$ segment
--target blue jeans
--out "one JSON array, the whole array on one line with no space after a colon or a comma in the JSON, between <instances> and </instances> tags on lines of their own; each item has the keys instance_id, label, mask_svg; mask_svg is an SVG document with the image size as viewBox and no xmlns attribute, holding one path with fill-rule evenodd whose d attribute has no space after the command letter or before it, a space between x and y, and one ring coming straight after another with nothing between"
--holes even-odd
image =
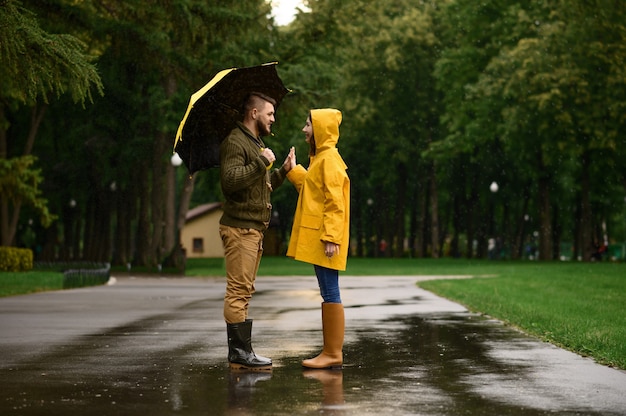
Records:
<instances>
[{"instance_id":1,"label":"blue jeans","mask_svg":"<svg viewBox=\"0 0 626 416\"><path fill-rule=\"evenodd\" d=\"M321 295L325 303L341 303L340 291L338 281L338 271L320 266L314 265L315 273L317 277Z\"/></svg>"}]
</instances>

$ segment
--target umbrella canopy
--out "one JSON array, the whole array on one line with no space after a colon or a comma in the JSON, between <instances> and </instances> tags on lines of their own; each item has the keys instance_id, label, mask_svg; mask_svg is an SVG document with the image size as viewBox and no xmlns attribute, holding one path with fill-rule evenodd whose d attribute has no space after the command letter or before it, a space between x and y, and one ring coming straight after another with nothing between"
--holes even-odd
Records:
<instances>
[{"instance_id":1,"label":"umbrella canopy","mask_svg":"<svg viewBox=\"0 0 626 416\"><path fill-rule=\"evenodd\" d=\"M241 109L248 94L252 92L260 92L276 100L277 107L289 90L285 87L276 70L276 63L269 63L263 65L244 68L234 68L223 70L201 89L192 95L186 112L178 128L174 145L174 150L181 158L191 174L201 170L219 166L219 147L221 142L235 126L236 121L242 121Z\"/></svg>"}]
</instances>

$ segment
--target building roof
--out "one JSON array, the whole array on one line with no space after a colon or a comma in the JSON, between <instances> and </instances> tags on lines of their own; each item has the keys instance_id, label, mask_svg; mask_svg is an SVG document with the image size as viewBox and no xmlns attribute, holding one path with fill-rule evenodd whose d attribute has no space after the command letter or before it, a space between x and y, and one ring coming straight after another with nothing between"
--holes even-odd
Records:
<instances>
[{"instance_id":1,"label":"building roof","mask_svg":"<svg viewBox=\"0 0 626 416\"><path fill-rule=\"evenodd\" d=\"M201 205L189 210L186 215L186 222L188 222L209 213L222 208L222 202L212 202L214 203L209 203Z\"/></svg>"}]
</instances>

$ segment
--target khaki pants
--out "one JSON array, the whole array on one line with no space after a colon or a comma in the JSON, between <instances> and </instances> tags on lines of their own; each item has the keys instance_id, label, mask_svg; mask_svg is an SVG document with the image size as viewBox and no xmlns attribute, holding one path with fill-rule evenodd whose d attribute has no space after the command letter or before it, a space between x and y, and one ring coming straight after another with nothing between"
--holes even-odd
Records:
<instances>
[{"instance_id":1,"label":"khaki pants","mask_svg":"<svg viewBox=\"0 0 626 416\"><path fill-rule=\"evenodd\" d=\"M227 323L231 324L243 322L247 319L249 302L255 290L254 283L263 252L263 232L253 229L246 229L230 227L221 225L220 234L224 246L227 283L224 301L224 318Z\"/></svg>"}]
</instances>

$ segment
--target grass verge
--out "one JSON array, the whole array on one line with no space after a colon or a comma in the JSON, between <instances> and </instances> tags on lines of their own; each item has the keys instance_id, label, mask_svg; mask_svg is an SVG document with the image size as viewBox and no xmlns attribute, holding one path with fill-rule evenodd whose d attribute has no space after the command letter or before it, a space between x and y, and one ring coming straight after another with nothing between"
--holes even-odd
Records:
<instances>
[{"instance_id":1,"label":"grass verge","mask_svg":"<svg viewBox=\"0 0 626 416\"><path fill-rule=\"evenodd\" d=\"M559 346L584 356L590 356L600 363L626 369L626 270L625 265L609 264L549 263L530 263L512 266L502 263L500 271L491 278L479 278L459 280L440 280L419 282L420 287L464 305L470 310L488 315Z\"/></svg>"},{"instance_id":2,"label":"grass verge","mask_svg":"<svg viewBox=\"0 0 626 416\"><path fill-rule=\"evenodd\" d=\"M340 274L360 276L411 275L485 275L499 273L503 267L524 267L529 264L534 264L527 262L498 262L483 260L453 259L402 259L380 258L348 258L348 269ZM314 276L312 265L281 256L264 256L261 261L258 276ZM200 258L191 258L187 260L185 276L225 276L224 260L219 258L204 259Z\"/></svg>"},{"instance_id":3,"label":"grass verge","mask_svg":"<svg viewBox=\"0 0 626 416\"><path fill-rule=\"evenodd\" d=\"M63 289L63 284L64 278L63 273L59 272L39 271L32 271L28 272L0 272L0 297L4 297L24 294Z\"/></svg>"}]
</instances>

